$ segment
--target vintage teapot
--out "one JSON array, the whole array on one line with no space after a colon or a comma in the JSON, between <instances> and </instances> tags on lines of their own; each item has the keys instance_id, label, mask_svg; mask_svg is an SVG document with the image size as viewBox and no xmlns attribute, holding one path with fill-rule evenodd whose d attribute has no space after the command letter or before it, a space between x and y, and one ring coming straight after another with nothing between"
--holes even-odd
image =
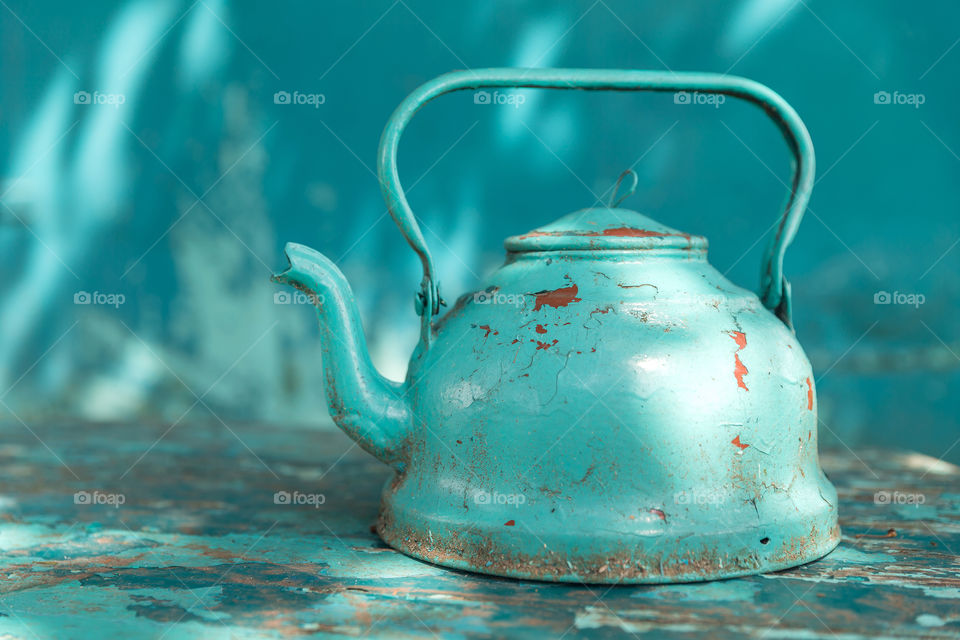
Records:
<instances>
[{"instance_id":1,"label":"vintage teapot","mask_svg":"<svg viewBox=\"0 0 960 640\"><path fill-rule=\"evenodd\" d=\"M323 349L327 400L334 421L366 450L395 470L384 491L377 531L389 545L413 557L449 567L502 576L579 583L656 583L698 581L780 570L820 558L838 545L837 493L818 465L817 404L811 367L791 327L790 288L782 273L784 252L796 233L813 185L814 155L808 132L794 110L778 94L753 81L727 75L624 70L482 69L449 73L420 86L394 111L380 141L378 176L391 215L422 262L424 277L415 300L422 331L403 384L384 379L370 362L354 297L342 273L325 256L298 244L286 245L289 268L274 279L316 296ZM400 183L396 163L399 138L410 119L426 102L451 91L503 87L708 93L736 97L758 104L779 126L795 159L791 194L764 259L760 297L729 282L706 261L706 239L677 231L615 204L577 211L533 231L506 239L507 259L479 291L462 296L436 323L442 300L433 261Z\"/></svg>"}]
</instances>

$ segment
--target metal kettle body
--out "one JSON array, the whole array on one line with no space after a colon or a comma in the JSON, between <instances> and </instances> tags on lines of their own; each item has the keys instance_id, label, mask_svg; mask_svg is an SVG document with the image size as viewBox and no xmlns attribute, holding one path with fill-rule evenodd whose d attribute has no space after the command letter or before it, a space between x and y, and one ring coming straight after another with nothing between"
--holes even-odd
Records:
<instances>
[{"instance_id":1,"label":"metal kettle body","mask_svg":"<svg viewBox=\"0 0 960 640\"><path fill-rule=\"evenodd\" d=\"M292 267L277 279L324 296L318 311L329 348L325 350L329 401L335 420L364 447L397 471L385 490L377 530L386 543L414 557L446 566L503 576L584 583L654 583L696 581L785 569L826 555L839 541L836 492L819 467L817 448L817 407L811 367L790 325L790 292L782 273L783 252L793 237L812 185L813 157L808 135L793 110L763 85L730 76L624 71L487 69L446 74L416 90L396 111L381 140L380 176L389 208L425 267L416 307L423 317L421 338L402 385L383 380L369 362L349 288L332 263L299 244L287 247ZM478 291L464 295L435 323L442 302L429 253L396 176L396 147L405 124L424 102L456 89L504 86L673 91L694 90L728 94L762 104L782 129L796 160L794 186L785 215L766 254L760 296L731 284L706 261L706 241L614 205L578 211L534 231L507 239L507 260Z\"/></svg>"}]
</instances>

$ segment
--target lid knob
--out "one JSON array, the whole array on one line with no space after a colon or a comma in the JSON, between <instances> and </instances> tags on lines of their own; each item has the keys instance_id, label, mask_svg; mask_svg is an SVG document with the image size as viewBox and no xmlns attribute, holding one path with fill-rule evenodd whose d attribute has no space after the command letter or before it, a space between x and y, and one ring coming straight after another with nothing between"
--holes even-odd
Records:
<instances>
[{"instance_id":1,"label":"lid knob","mask_svg":"<svg viewBox=\"0 0 960 640\"><path fill-rule=\"evenodd\" d=\"M638 177L631 167L621 173L614 187L608 203L608 208L618 208L621 203L635 192L638 184ZM631 183L626 192L617 200L617 194L622 182L628 175L631 177Z\"/></svg>"}]
</instances>

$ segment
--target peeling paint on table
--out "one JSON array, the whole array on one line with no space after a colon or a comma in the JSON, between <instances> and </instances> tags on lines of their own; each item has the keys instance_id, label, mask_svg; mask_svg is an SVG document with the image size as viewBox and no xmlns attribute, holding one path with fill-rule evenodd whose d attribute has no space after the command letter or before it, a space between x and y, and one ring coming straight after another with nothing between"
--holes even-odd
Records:
<instances>
[{"instance_id":1,"label":"peeling paint on table","mask_svg":"<svg viewBox=\"0 0 960 640\"><path fill-rule=\"evenodd\" d=\"M167 425L89 424L31 425L34 435L17 422L0 426L0 638L273 638L300 636L395 638L554 637L683 637L703 632L714 638L765 634L769 637L958 637L960 624L960 468L919 454L876 451L825 453L821 461L839 491L843 542L828 558L798 568L762 576L698 584L658 586L572 586L492 578L434 567L388 549L373 532L380 491L391 472L339 433L214 422Z\"/></svg>"}]
</instances>

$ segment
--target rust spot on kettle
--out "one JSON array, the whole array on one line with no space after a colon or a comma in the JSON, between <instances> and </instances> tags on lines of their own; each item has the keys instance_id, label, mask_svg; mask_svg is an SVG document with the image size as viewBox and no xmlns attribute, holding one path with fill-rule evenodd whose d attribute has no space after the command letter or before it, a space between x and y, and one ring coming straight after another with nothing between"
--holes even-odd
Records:
<instances>
[{"instance_id":1,"label":"rust spot on kettle","mask_svg":"<svg viewBox=\"0 0 960 640\"><path fill-rule=\"evenodd\" d=\"M543 306L550 306L555 308L564 307L571 303L581 301L581 298L576 297L578 292L578 287L575 283L570 286L551 290L540 291L535 293L536 299L534 311L538 310Z\"/></svg>"},{"instance_id":2,"label":"rust spot on kettle","mask_svg":"<svg viewBox=\"0 0 960 640\"><path fill-rule=\"evenodd\" d=\"M543 325L540 324L536 325L535 331L540 334L544 334L547 333L547 330Z\"/></svg>"},{"instance_id":3,"label":"rust spot on kettle","mask_svg":"<svg viewBox=\"0 0 960 640\"><path fill-rule=\"evenodd\" d=\"M556 345L559 341L555 338L551 343L543 342L535 340L532 340L532 342L536 342L537 346L537 350L541 350L541 349L545 350L552 346Z\"/></svg>"},{"instance_id":4,"label":"rust spot on kettle","mask_svg":"<svg viewBox=\"0 0 960 640\"><path fill-rule=\"evenodd\" d=\"M808 388L807 393L807 398L808 410L812 411L813 407L814 397L811 380L807 376L806 383Z\"/></svg>"},{"instance_id":5,"label":"rust spot on kettle","mask_svg":"<svg viewBox=\"0 0 960 640\"><path fill-rule=\"evenodd\" d=\"M740 449L741 451L749 447L751 445L741 443L739 434L730 442L734 445Z\"/></svg>"},{"instance_id":6,"label":"rust spot on kettle","mask_svg":"<svg viewBox=\"0 0 960 640\"><path fill-rule=\"evenodd\" d=\"M504 526L515 526L515 520L513 520L511 519L504 523Z\"/></svg>"},{"instance_id":7,"label":"rust spot on kettle","mask_svg":"<svg viewBox=\"0 0 960 640\"><path fill-rule=\"evenodd\" d=\"M600 235L606 236L623 237L661 237L673 235L660 232L646 230L627 227L605 229Z\"/></svg>"},{"instance_id":8,"label":"rust spot on kettle","mask_svg":"<svg viewBox=\"0 0 960 640\"><path fill-rule=\"evenodd\" d=\"M409 526L397 526L391 514L381 511L376 530L384 541L408 554L431 562L464 566L469 570L499 575L541 580L575 579L579 582L597 581L612 584L627 580L668 579L675 581L701 580L719 565L737 568L738 572L755 571L759 565L755 553L745 550L726 553L712 546L684 552L676 551L638 556L634 548L616 549L604 554L568 555L547 551L535 554L518 553L504 547L487 535L470 544L456 534L446 539L431 538L429 534ZM777 557L782 561L802 557L811 543L811 536L806 534L784 541ZM839 527L830 532L831 539L839 539Z\"/></svg>"},{"instance_id":9,"label":"rust spot on kettle","mask_svg":"<svg viewBox=\"0 0 960 640\"><path fill-rule=\"evenodd\" d=\"M582 484L587 481L590 476L592 475L595 470L595 465L592 464L586 471L584 475L578 483L578 484Z\"/></svg>"},{"instance_id":10,"label":"rust spot on kettle","mask_svg":"<svg viewBox=\"0 0 960 640\"><path fill-rule=\"evenodd\" d=\"M478 329L485 330L486 334L485 332L484 338L490 337L489 336L492 331L493 331L489 325L478 325ZM498 332L494 331L494 335L498 335Z\"/></svg>"}]
</instances>

